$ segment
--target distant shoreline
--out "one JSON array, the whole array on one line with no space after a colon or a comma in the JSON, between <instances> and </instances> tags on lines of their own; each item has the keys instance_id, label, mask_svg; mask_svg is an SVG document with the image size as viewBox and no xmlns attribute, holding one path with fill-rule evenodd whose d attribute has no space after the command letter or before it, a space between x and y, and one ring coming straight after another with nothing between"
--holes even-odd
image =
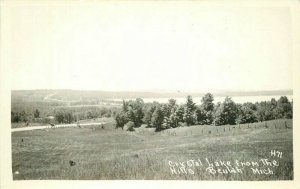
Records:
<instances>
[{"instance_id":1,"label":"distant shoreline","mask_svg":"<svg viewBox=\"0 0 300 189\"><path fill-rule=\"evenodd\" d=\"M185 97L189 95L196 97L200 97L204 96L208 92L212 93L216 97L223 97L228 96L232 97L241 96L262 96L293 95L293 89L283 90L277 90L255 91L239 91L217 92L212 91L202 92L179 92L181 91L175 92L157 92L125 91L104 91L78 90L60 89L56 90L52 89L46 90L48 89L39 89L37 90L10 90L14 93L22 92L23 93L29 92L54 93L82 95L94 95L100 97L113 99L118 98L174 98Z\"/></svg>"}]
</instances>

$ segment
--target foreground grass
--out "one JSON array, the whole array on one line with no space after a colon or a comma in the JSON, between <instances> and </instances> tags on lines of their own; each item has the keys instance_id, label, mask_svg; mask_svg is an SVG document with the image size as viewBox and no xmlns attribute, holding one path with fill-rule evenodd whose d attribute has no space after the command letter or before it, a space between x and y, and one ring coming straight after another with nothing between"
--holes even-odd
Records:
<instances>
[{"instance_id":1,"label":"foreground grass","mask_svg":"<svg viewBox=\"0 0 300 189\"><path fill-rule=\"evenodd\" d=\"M12 172L15 180L29 179L33 180L42 179L86 179L90 180L95 179L174 179L219 180L293 180L293 157L292 120L277 120L264 123L235 126L221 126L217 127L207 126L196 126L171 129L156 133L152 129L140 128L133 132L128 132L114 129L113 124L107 124L104 129L97 127L73 128L63 128L18 132L12 133ZM237 160L242 161L258 161L262 158L276 159L280 165L273 169L274 174L253 174L250 168L244 168L242 174L211 174L203 167L194 167L194 174L172 174L170 170L169 161L176 162L185 162L191 159L197 160L198 158L203 160L206 158L212 161L224 160L233 162ZM277 150L283 153L282 158L270 157L270 150ZM73 166L68 165L70 160L77 163ZM262 169L268 169L262 165Z\"/></svg>"}]
</instances>

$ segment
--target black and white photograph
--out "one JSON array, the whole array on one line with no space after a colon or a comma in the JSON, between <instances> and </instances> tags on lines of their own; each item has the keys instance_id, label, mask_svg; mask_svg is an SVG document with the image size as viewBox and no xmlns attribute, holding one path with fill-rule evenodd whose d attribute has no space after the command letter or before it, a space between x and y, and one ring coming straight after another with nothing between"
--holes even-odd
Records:
<instances>
[{"instance_id":1,"label":"black and white photograph","mask_svg":"<svg viewBox=\"0 0 300 189\"><path fill-rule=\"evenodd\" d=\"M85 180L98 181L120 180L201 181L295 181L295 138L296 120L295 108L297 101L295 85L296 78L295 48L296 36L295 5L299 6L299 1L280 1L272 3L252 4L248 1L223 1L45 1L32 1L2 1L1 30L3 49L1 50L5 64L1 64L2 73L6 72L5 82L0 83L9 90L7 105L1 108L6 121L1 127L6 127L9 142L6 146L10 163L3 167L10 167L5 173L13 182L42 180L47 181Z\"/></svg>"}]
</instances>

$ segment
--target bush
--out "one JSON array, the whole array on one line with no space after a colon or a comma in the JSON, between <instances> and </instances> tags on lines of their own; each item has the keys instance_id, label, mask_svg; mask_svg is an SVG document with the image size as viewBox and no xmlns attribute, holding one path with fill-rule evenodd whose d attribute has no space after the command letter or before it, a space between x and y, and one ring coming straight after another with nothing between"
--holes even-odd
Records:
<instances>
[{"instance_id":1,"label":"bush","mask_svg":"<svg viewBox=\"0 0 300 189\"><path fill-rule=\"evenodd\" d=\"M125 124L125 127L127 131L132 131L130 132L135 131L134 126L135 126L134 122L130 121L129 122Z\"/></svg>"},{"instance_id":2,"label":"bush","mask_svg":"<svg viewBox=\"0 0 300 189\"><path fill-rule=\"evenodd\" d=\"M27 122L32 119L30 115L26 114L26 112L24 111L19 112L15 112L11 111L11 122Z\"/></svg>"},{"instance_id":3,"label":"bush","mask_svg":"<svg viewBox=\"0 0 300 189\"><path fill-rule=\"evenodd\" d=\"M63 123L64 121L64 116L63 112L57 112L55 115L55 120L59 123Z\"/></svg>"},{"instance_id":4,"label":"bush","mask_svg":"<svg viewBox=\"0 0 300 189\"><path fill-rule=\"evenodd\" d=\"M34 113L34 118L39 118L40 117L40 113L38 109L36 109Z\"/></svg>"},{"instance_id":5,"label":"bush","mask_svg":"<svg viewBox=\"0 0 300 189\"><path fill-rule=\"evenodd\" d=\"M116 128L122 127L121 128L123 129L125 124L129 121L129 120L126 113L122 112L120 113L118 113L115 118L116 122Z\"/></svg>"},{"instance_id":6,"label":"bush","mask_svg":"<svg viewBox=\"0 0 300 189\"><path fill-rule=\"evenodd\" d=\"M20 122L21 121L21 117L20 117L19 113L15 112L11 112L11 122Z\"/></svg>"},{"instance_id":7,"label":"bush","mask_svg":"<svg viewBox=\"0 0 300 189\"><path fill-rule=\"evenodd\" d=\"M179 127L183 127L188 125L184 122L180 122L178 123Z\"/></svg>"},{"instance_id":8,"label":"bush","mask_svg":"<svg viewBox=\"0 0 300 189\"><path fill-rule=\"evenodd\" d=\"M59 123L70 123L74 122L75 119L72 113L68 112L60 112L62 111L58 112L55 114L55 120Z\"/></svg>"},{"instance_id":9,"label":"bush","mask_svg":"<svg viewBox=\"0 0 300 189\"><path fill-rule=\"evenodd\" d=\"M50 119L46 117L47 118L42 118L41 122L45 124L47 124L51 122L51 119Z\"/></svg>"}]
</instances>

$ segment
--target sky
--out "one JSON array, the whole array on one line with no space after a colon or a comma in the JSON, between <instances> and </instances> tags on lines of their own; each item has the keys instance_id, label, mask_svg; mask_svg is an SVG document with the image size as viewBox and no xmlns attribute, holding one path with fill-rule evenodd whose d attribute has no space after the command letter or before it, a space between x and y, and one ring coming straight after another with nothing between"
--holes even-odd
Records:
<instances>
[{"instance_id":1,"label":"sky","mask_svg":"<svg viewBox=\"0 0 300 189\"><path fill-rule=\"evenodd\" d=\"M17 6L12 8L9 14L10 45L11 85L13 90L22 89L63 89L125 91L175 90L186 91L245 90L269 90L292 89L292 57L291 21L289 9L284 7L208 6L192 1L184 3L168 2L153 3L154 2L107 2L86 4L48 5Z\"/></svg>"}]
</instances>

